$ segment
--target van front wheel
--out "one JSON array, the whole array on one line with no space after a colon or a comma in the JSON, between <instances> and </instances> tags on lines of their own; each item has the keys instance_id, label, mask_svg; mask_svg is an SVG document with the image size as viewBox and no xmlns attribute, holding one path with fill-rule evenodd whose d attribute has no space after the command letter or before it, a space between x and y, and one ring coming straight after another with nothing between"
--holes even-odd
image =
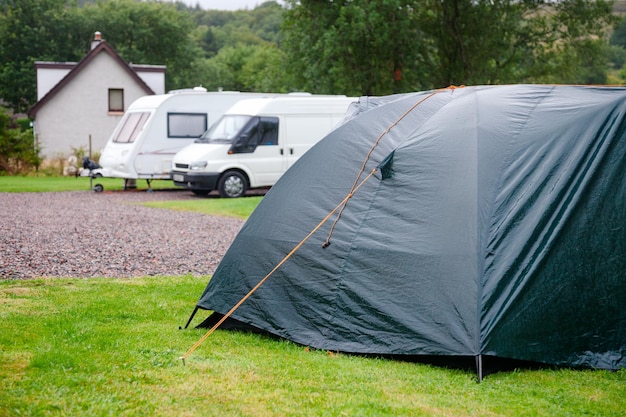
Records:
<instances>
[{"instance_id":1,"label":"van front wheel","mask_svg":"<svg viewBox=\"0 0 626 417\"><path fill-rule=\"evenodd\" d=\"M226 171L221 177L218 184L218 190L221 197L226 198L233 198L240 197L244 195L247 189L247 181L244 175L237 171Z\"/></svg>"}]
</instances>

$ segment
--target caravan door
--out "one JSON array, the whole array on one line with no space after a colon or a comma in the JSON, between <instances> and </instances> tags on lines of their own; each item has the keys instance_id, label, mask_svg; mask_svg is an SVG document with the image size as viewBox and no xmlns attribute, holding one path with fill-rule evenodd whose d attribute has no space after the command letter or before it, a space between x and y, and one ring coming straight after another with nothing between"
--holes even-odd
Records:
<instances>
[{"instance_id":1,"label":"caravan door","mask_svg":"<svg viewBox=\"0 0 626 417\"><path fill-rule=\"evenodd\" d=\"M100 165L102 166L103 176L121 178L135 178L136 176L134 169L133 159L141 142L141 136L145 127L153 113L149 111L138 111L134 112L127 112L123 117L103 151L100 160Z\"/></svg>"}]
</instances>

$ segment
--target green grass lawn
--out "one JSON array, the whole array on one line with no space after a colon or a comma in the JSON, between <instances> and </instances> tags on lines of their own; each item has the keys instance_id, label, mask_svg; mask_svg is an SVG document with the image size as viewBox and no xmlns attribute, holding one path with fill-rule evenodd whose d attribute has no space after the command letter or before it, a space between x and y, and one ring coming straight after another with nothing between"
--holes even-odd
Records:
<instances>
[{"instance_id":1,"label":"green grass lawn","mask_svg":"<svg viewBox=\"0 0 626 417\"><path fill-rule=\"evenodd\" d=\"M0 280L0 417L19 416L623 416L626 409L626 368L616 372L584 370L522 370L492 374L478 384L474 373L399 361L367 358L313 350L288 342L255 335L218 330L187 358L185 366L180 359L204 334L204 330L178 330L184 325L210 277L181 276L125 279L68 279ZM238 199L199 199L146 203L157 207L247 217L261 197ZM0 192L89 190L89 178L0 177ZM209 314L200 311L191 328Z\"/></svg>"},{"instance_id":2,"label":"green grass lawn","mask_svg":"<svg viewBox=\"0 0 626 417\"><path fill-rule=\"evenodd\" d=\"M122 179L112 178L97 178L90 181L89 177L40 176L39 176L30 175L28 176L0 176L0 192L44 192L67 191L80 191L84 190L89 191L91 186L98 184L102 184L105 190L122 190L124 184ZM163 189L172 189L176 188L171 181L158 180L151 182L151 188L156 190ZM146 180L136 180L138 190L146 190L149 188Z\"/></svg>"},{"instance_id":3,"label":"green grass lawn","mask_svg":"<svg viewBox=\"0 0 626 417\"><path fill-rule=\"evenodd\" d=\"M245 219L252 213L262 198L261 196L250 196L252 197L234 198L197 199L170 201L155 201L142 203L140 205L157 208L164 208L172 210L198 212L212 215L238 218Z\"/></svg>"},{"instance_id":4,"label":"green grass lawn","mask_svg":"<svg viewBox=\"0 0 626 417\"><path fill-rule=\"evenodd\" d=\"M246 219L256 207L261 200L263 196L253 196L232 199L214 198L196 198L192 193L174 186L171 181L154 181L151 185L155 191L170 190L174 189L178 192L188 192L190 200L152 201L140 203L145 206L183 211L191 211L220 216L225 216ZM14 193L25 192L49 192L72 191L90 191L90 183L89 178L79 177L47 177L25 176L0 176L0 192L10 192ZM102 184L105 190L120 191L124 188L122 179L100 178L94 179L93 184L98 183ZM138 179L137 184L138 190L148 190L147 182Z\"/></svg>"},{"instance_id":5,"label":"green grass lawn","mask_svg":"<svg viewBox=\"0 0 626 417\"><path fill-rule=\"evenodd\" d=\"M0 416L410 416L622 416L626 407L626 371L522 370L492 374L478 384L474 373L398 361L366 358L313 350L288 342L256 335L217 330L183 363L178 359L204 334L204 330L181 330L209 278L183 276L134 279L46 279L0 282ZM191 327L208 315L201 311L194 320Z\"/></svg>"}]
</instances>

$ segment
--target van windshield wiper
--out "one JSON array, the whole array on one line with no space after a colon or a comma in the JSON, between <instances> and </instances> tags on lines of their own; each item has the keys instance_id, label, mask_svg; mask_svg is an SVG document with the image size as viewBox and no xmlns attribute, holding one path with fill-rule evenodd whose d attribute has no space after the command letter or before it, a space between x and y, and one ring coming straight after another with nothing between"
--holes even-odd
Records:
<instances>
[{"instance_id":1,"label":"van windshield wiper","mask_svg":"<svg viewBox=\"0 0 626 417\"><path fill-rule=\"evenodd\" d=\"M232 139L226 138L207 138L207 143L231 143L232 141Z\"/></svg>"}]
</instances>

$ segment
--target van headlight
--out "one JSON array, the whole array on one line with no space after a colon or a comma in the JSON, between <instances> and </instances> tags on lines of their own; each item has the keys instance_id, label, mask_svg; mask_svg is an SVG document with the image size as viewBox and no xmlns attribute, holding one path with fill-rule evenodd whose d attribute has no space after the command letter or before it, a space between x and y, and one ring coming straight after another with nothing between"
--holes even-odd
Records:
<instances>
[{"instance_id":1,"label":"van headlight","mask_svg":"<svg viewBox=\"0 0 626 417\"><path fill-rule=\"evenodd\" d=\"M198 161L190 163L189 168L191 170L199 170L204 169L207 165L207 161Z\"/></svg>"}]
</instances>

